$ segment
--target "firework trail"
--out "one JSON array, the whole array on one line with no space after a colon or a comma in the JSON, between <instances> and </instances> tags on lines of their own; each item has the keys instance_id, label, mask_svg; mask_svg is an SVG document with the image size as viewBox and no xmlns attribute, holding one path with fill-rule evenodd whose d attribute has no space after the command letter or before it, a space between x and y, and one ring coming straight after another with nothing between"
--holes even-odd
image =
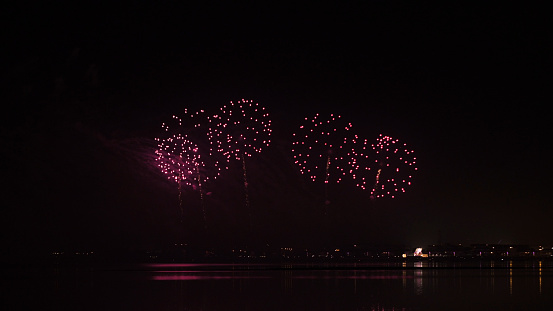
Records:
<instances>
[{"instance_id":1,"label":"firework trail","mask_svg":"<svg viewBox=\"0 0 553 311\"><path fill-rule=\"evenodd\" d=\"M389 136L385 136L381 134L375 144L370 144L365 140L360 140L356 137L351 151L352 159L349 163L353 171L352 176L356 182L357 186L363 189L370 189L370 198L373 199L387 197L394 198L400 193L404 193L409 186L411 186L413 175L417 171L416 162L416 158L413 150L408 148L406 144Z\"/></svg>"},{"instance_id":2,"label":"firework trail","mask_svg":"<svg viewBox=\"0 0 553 311\"><path fill-rule=\"evenodd\" d=\"M271 121L268 113L265 108L261 106L256 102L242 99L235 103L231 101L230 103L221 107L219 113L213 116L213 125L210 129L208 136L216 151L224 155L228 161L234 159L242 162L245 198L245 206L250 214L250 224L251 222L251 215L248 188L246 158L250 157L254 154L262 152L263 148L268 147L270 143L271 129Z\"/></svg>"}]
</instances>

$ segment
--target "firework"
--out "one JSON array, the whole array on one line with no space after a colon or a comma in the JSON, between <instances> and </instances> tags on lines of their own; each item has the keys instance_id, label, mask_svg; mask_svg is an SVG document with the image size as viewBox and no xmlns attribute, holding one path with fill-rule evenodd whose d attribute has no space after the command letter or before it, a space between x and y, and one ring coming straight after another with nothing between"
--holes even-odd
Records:
<instances>
[{"instance_id":1,"label":"firework","mask_svg":"<svg viewBox=\"0 0 553 311\"><path fill-rule=\"evenodd\" d=\"M227 105L221 107L219 113L213 117L213 127L209 130L209 138L216 147L216 151L220 152L229 160L233 157L237 160L241 160L246 156L251 156L255 153L261 152L263 148L268 147L270 143L271 127L271 121L268 113L265 108L250 100L246 100L242 99L236 103L231 102Z\"/></svg>"},{"instance_id":2,"label":"firework","mask_svg":"<svg viewBox=\"0 0 553 311\"><path fill-rule=\"evenodd\" d=\"M268 147L270 143L271 129L271 123L268 112L256 102L242 99L235 103L231 101L230 103L221 107L219 113L213 116L213 126L211 127L208 135L211 142L216 147L216 151L224 155L229 162L232 158L242 162L242 169L244 185L245 201L245 208L250 214L250 228L252 225L252 220L249 197L247 176L246 157L251 157L253 154L262 152L263 148Z\"/></svg>"},{"instance_id":3,"label":"firework","mask_svg":"<svg viewBox=\"0 0 553 311\"><path fill-rule=\"evenodd\" d=\"M226 167L225 162L217 153L212 151L209 136L211 118L205 114L204 110L194 113L190 113L185 109L183 118L174 115L169 123L162 123L162 128L166 134L164 139L156 138L158 145L158 150L156 150L158 165L162 171L168 178L192 187L195 189L213 179L217 178ZM188 165L194 167L195 175L191 177L182 169Z\"/></svg>"},{"instance_id":4,"label":"firework","mask_svg":"<svg viewBox=\"0 0 553 311\"><path fill-rule=\"evenodd\" d=\"M359 140L358 137L353 141L354 145L350 151L352 156L349 163L352 169L352 176L358 186L363 189L370 190L371 199L387 197L394 198L400 193L404 193L409 186L411 186L413 174L417 171L416 162L416 158L413 150L409 149L406 144L389 136L385 136L381 134L375 144L370 144L365 140Z\"/></svg>"},{"instance_id":5,"label":"firework","mask_svg":"<svg viewBox=\"0 0 553 311\"><path fill-rule=\"evenodd\" d=\"M347 164L351 161L344 147L354 138L351 132L352 124L346 122L339 116L331 114L327 117L316 114L312 120L305 118L305 124L300 126L299 131L293 134L294 138L292 151L295 164L299 166L300 172L314 182L323 181L325 185L325 203L328 204L327 185L332 182L340 183L347 174L352 173Z\"/></svg>"},{"instance_id":6,"label":"firework","mask_svg":"<svg viewBox=\"0 0 553 311\"><path fill-rule=\"evenodd\" d=\"M158 165L161 170L168 178L185 185L195 187L196 183L201 183L202 179L198 179L198 175L201 168L205 167L205 163L201 162L198 146L181 135L175 135L175 136L167 139L161 144L159 149L156 150Z\"/></svg>"},{"instance_id":7,"label":"firework","mask_svg":"<svg viewBox=\"0 0 553 311\"><path fill-rule=\"evenodd\" d=\"M159 148L155 151L157 164L161 171L171 180L177 182L179 191L179 205L181 209L181 214L184 214L182 203L182 187L189 187L200 192L200 196L204 218L204 225L206 225L205 218L205 210L203 196L203 186L211 180L215 179L220 175L222 170L227 168L224 164L224 159L219 159L219 155L211 150L209 138L208 134L210 130L209 125L211 118L205 115L204 110L194 113L190 113L185 109L183 118L174 115L170 121L162 124L162 128L165 134L165 138L156 138Z\"/></svg>"},{"instance_id":8,"label":"firework","mask_svg":"<svg viewBox=\"0 0 553 311\"><path fill-rule=\"evenodd\" d=\"M336 116L332 114L327 118L321 116L318 114L312 119L305 118L306 124L301 126L298 132L293 134L295 141L292 142L293 146L292 150L294 161L299 167L301 173L308 176L312 181L323 180L324 183L335 182L339 183L348 172L347 167L347 154L344 147L351 138L351 132L352 124L344 122L340 116Z\"/></svg>"}]
</instances>

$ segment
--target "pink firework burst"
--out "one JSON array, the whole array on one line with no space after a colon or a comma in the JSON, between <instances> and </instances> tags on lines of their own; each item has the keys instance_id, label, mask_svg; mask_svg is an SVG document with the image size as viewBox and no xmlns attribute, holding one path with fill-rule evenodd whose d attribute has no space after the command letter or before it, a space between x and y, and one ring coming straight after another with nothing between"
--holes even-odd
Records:
<instances>
[{"instance_id":1,"label":"pink firework burst","mask_svg":"<svg viewBox=\"0 0 553 311\"><path fill-rule=\"evenodd\" d=\"M222 164L226 162L216 153L212 152L208 134L209 128L210 117L205 114L203 110L195 113L189 113L186 109L183 118L174 115L170 121L161 125L166 135L164 138L156 138L158 145L156 152L156 159L159 169L171 179L183 184L195 188L200 187L207 182L220 176L222 170L227 167Z\"/></svg>"},{"instance_id":2,"label":"pink firework burst","mask_svg":"<svg viewBox=\"0 0 553 311\"><path fill-rule=\"evenodd\" d=\"M322 116L317 113L313 119L305 118L305 124L300 126L298 132L293 134L294 139L292 151L295 164L298 165L301 173L308 176L313 181L322 180L326 184L333 182L339 183L350 171L347 165L348 161L348 155L344 147L353 137L351 132L352 124L346 122L339 116L332 114L328 116Z\"/></svg>"},{"instance_id":3,"label":"pink firework burst","mask_svg":"<svg viewBox=\"0 0 553 311\"><path fill-rule=\"evenodd\" d=\"M209 132L209 140L216 146L216 150L224 155L229 160L233 157L238 160L242 160L246 156L251 156L255 153L260 153L262 149L269 146L271 133L271 123L268 112L256 102L242 99L235 103L231 101L230 103L220 108L219 113L213 116L212 125Z\"/></svg>"},{"instance_id":4,"label":"pink firework burst","mask_svg":"<svg viewBox=\"0 0 553 311\"><path fill-rule=\"evenodd\" d=\"M201 177L200 169L205 168L205 163L201 159L198 146L181 135L177 134L165 140L160 140L159 148L156 152L158 165L162 172L170 179L188 186L196 187L196 185L207 179Z\"/></svg>"},{"instance_id":5,"label":"pink firework burst","mask_svg":"<svg viewBox=\"0 0 553 311\"><path fill-rule=\"evenodd\" d=\"M363 189L370 189L370 194L372 199L387 197L394 198L399 194L404 192L411 186L413 175L417 171L415 154L413 150L408 148L407 144L401 142L389 136L385 136L381 134L375 144L370 144L365 140L354 140L354 146L351 150L352 159L350 163L353 172L352 176L357 183L357 185Z\"/></svg>"}]
</instances>

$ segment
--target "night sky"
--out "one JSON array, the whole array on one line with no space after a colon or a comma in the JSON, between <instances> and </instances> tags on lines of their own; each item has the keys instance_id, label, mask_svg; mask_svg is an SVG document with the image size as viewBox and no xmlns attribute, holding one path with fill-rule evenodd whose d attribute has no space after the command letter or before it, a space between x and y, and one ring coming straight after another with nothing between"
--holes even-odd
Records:
<instances>
[{"instance_id":1,"label":"night sky","mask_svg":"<svg viewBox=\"0 0 553 311\"><path fill-rule=\"evenodd\" d=\"M424 245L436 243L494 243L553 244L552 180L551 99L553 41L545 9L527 4L515 6L415 3L408 1L367 1L305 5L267 4L258 1L239 5L193 4L158 5L137 3L65 7L50 4L10 5L2 9L2 72L3 106L1 136L2 230L7 250L17 253L71 249L149 249L184 241L199 245L277 244L282 245L321 245L337 243ZM210 193L205 200L208 231L204 230L198 193L188 189L182 194L186 217L181 223L177 186L161 174L155 163L156 137L163 135L161 124L185 109L215 112L223 105L243 98L256 101L270 112L274 134L269 149L248 159L249 196L253 213L245 210L240 162L231 162L228 173L206 187ZM380 133L400 139L416 151L418 170L408 191L394 199L370 200L368 193L348 183L329 186L329 205L324 205L323 186L302 176L292 161L292 133L316 113L335 113L352 123L357 135L374 142Z\"/></svg>"}]
</instances>

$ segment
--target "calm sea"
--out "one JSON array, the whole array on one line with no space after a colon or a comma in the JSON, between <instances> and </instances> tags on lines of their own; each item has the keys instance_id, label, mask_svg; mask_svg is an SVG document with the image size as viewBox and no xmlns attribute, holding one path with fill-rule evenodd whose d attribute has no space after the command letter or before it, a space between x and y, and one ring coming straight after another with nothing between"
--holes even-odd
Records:
<instances>
[{"instance_id":1,"label":"calm sea","mask_svg":"<svg viewBox=\"0 0 553 311\"><path fill-rule=\"evenodd\" d=\"M287 310L553 310L553 261L516 262L510 261L483 262L443 263L428 262L332 264L147 264L108 266L53 266L39 268L27 267L5 267L3 271L3 310Z\"/></svg>"}]
</instances>

